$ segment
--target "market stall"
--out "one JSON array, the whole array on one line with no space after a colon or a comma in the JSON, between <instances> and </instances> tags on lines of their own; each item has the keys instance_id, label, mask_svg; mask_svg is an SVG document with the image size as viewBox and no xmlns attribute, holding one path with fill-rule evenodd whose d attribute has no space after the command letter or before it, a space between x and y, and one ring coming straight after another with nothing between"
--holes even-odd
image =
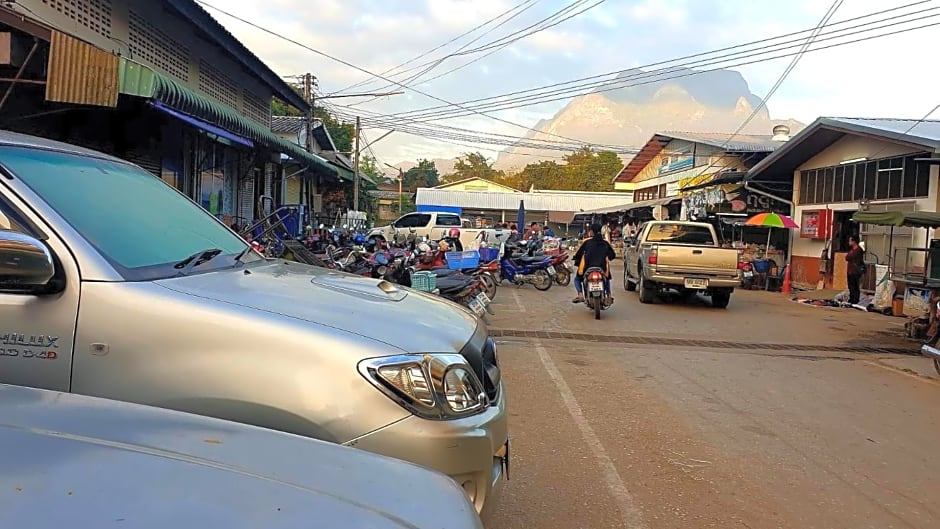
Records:
<instances>
[{"instance_id":1,"label":"market stall","mask_svg":"<svg viewBox=\"0 0 940 529\"><path fill-rule=\"evenodd\" d=\"M940 300L940 240L936 239L936 231L932 234L928 231L927 243L924 248L893 248L893 240L889 244L889 260L886 274L892 283L893 289L897 294L892 300L895 307L900 308L903 315L926 320L925 329L937 329L936 301ZM893 239L893 229L899 227L923 228L928 230L940 228L940 213L918 211L912 212L888 211L883 212L859 211L852 218L856 223L890 227ZM916 333L916 326L912 325L912 335Z\"/></svg>"}]
</instances>

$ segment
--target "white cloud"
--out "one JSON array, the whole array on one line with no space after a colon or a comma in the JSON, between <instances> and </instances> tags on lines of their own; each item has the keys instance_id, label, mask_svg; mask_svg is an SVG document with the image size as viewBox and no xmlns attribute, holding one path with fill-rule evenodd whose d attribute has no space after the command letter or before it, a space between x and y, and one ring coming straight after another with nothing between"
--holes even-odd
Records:
<instances>
[{"instance_id":1,"label":"white cloud","mask_svg":"<svg viewBox=\"0 0 940 529\"><path fill-rule=\"evenodd\" d=\"M448 76L420 85L421 90L452 102L475 99L646 64L814 27L830 4L813 0L782 2L756 2L745 0L645 0L638 2L609 2L551 29L533 35ZM377 73L418 56L518 4L516 0L297 0L210 0L226 10L315 48ZM937 28L806 54L769 104L772 116L810 121L820 115L919 117L936 103L935 88L940 76L922 53L934 47L940 34ZM364 74L209 10L213 15L279 74L314 73L327 94L370 77ZM444 157L470 149L396 133L375 145L376 154L388 162L424 157ZM528 26L571 2L540 2L515 19L470 45L476 47ZM758 96L764 96L787 65L789 58L738 67ZM442 104L437 100L411 92L361 105L363 109L387 114ZM566 103L558 102L500 112L500 118L530 126L552 115ZM526 130L479 116L432 123L514 135L524 134ZM844 3L833 20L842 20L910 2L903 0L855 0ZM450 53L487 29L483 29L409 65L415 66ZM477 57L473 55L447 60L420 79L425 80ZM373 80L355 91L373 91L388 83ZM333 100L348 105L356 100ZM493 147L480 146L490 154Z\"/></svg>"}]
</instances>

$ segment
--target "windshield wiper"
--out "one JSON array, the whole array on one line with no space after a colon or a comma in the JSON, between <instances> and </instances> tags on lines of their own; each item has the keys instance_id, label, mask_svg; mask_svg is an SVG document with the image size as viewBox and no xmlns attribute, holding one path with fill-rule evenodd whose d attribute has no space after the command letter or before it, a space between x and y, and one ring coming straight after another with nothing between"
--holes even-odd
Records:
<instances>
[{"instance_id":1,"label":"windshield wiper","mask_svg":"<svg viewBox=\"0 0 940 529\"><path fill-rule=\"evenodd\" d=\"M198 252L175 264L173 268L180 269L179 275L187 275L197 266L209 261L222 253L222 250L218 248L210 248Z\"/></svg>"},{"instance_id":2,"label":"windshield wiper","mask_svg":"<svg viewBox=\"0 0 940 529\"><path fill-rule=\"evenodd\" d=\"M248 252L252 250L252 246L250 245L238 254L236 256L234 260L235 262L235 266L237 266L241 264L245 264L240 260L248 254Z\"/></svg>"}]
</instances>

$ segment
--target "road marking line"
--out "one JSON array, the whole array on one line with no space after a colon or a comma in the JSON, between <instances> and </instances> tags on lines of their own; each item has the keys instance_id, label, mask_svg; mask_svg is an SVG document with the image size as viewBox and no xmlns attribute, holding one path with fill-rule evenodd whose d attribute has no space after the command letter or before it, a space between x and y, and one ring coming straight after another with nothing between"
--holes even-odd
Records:
<instances>
[{"instance_id":1,"label":"road marking line","mask_svg":"<svg viewBox=\"0 0 940 529\"><path fill-rule=\"evenodd\" d=\"M573 393L545 348L539 340L535 339L532 343L542 363L560 394L569 414L580 431L583 439L590 449L602 471L604 481L610 493L620 510L625 527L632 529L646 529L641 512L599 438L587 420ZM525 311L517 292L513 291L513 296L521 311Z\"/></svg>"},{"instance_id":2,"label":"road marking line","mask_svg":"<svg viewBox=\"0 0 940 529\"><path fill-rule=\"evenodd\" d=\"M866 360L862 363L875 367L914 379L931 385L940 386L940 381L928 375L924 375L908 371L903 368L901 368L889 365L877 360L873 361Z\"/></svg>"},{"instance_id":3,"label":"road marking line","mask_svg":"<svg viewBox=\"0 0 940 529\"><path fill-rule=\"evenodd\" d=\"M626 487L613 462L605 450L601 441L585 417L581 408L562 375L546 350L539 340L534 340L534 347L542 363L559 392L569 413L602 470L604 480L610 492L621 511L622 517L626 527L638 529L645 528L641 512L636 505L633 497Z\"/></svg>"},{"instance_id":4,"label":"road marking line","mask_svg":"<svg viewBox=\"0 0 940 529\"><path fill-rule=\"evenodd\" d=\"M522 303L519 297L518 291L515 289L513 289L512 292L513 297L518 308L520 312L527 312L526 308Z\"/></svg>"}]
</instances>

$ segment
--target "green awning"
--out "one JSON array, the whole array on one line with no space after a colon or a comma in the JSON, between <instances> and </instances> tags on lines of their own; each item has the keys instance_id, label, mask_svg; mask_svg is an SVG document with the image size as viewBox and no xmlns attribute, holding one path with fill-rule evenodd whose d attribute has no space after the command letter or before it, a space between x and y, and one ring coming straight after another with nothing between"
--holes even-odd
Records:
<instances>
[{"instance_id":1,"label":"green awning","mask_svg":"<svg viewBox=\"0 0 940 529\"><path fill-rule=\"evenodd\" d=\"M227 106L214 101L171 79L147 67L122 57L120 61L119 78L119 93L148 99L159 102L178 111L222 128L234 134L248 139L256 144L288 156L299 163L307 165L312 172L324 176L340 176L352 181L352 172L347 176L326 160L275 134L268 128L244 116Z\"/></svg>"},{"instance_id":2,"label":"green awning","mask_svg":"<svg viewBox=\"0 0 940 529\"><path fill-rule=\"evenodd\" d=\"M940 213L920 211L916 212L885 211L881 212L869 211L859 211L853 215L852 220L859 223L883 226L929 228L935 228L940 227Z\"/></svg>"}]
</instances>

